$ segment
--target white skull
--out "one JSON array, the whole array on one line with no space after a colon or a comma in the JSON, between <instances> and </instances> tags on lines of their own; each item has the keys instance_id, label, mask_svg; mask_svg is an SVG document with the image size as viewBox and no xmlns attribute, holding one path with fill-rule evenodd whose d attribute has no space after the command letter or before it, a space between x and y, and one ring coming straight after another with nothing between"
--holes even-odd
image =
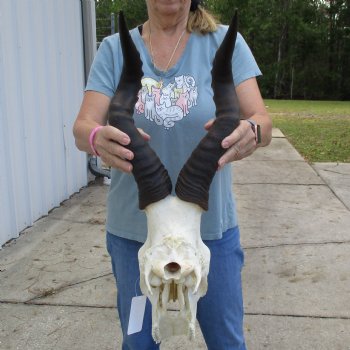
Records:
<instances>
[{"instance_id":1,"label":"white skull","mask_svg":"<svg viewBox=\"0 0 350 350\"><path fill-rule=\"evenodd\" d=\"M200 235L200 219L203 211L198 205L183 201L176 197L169 196L164 199L150 205L145 208L148 226L148 233L146 241L139 251L138 255L140 271L140 286L142 291L149 299L152 305L152 336L157 343L164 339L174 335L187 334L191 340L195 335L195 324L198 299L207 293L207 276L209 271L210 253L208 248L203 242Z\"/></svg>"}]
</instances>

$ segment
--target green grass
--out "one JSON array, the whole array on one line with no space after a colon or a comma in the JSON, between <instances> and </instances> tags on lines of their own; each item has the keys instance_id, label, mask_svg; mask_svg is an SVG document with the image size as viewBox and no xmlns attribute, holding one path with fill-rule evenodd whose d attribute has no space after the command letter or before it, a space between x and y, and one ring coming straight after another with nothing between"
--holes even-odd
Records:
<instances>
[{"instance_id":1,"label":"green grass","mask_svg":"<svg viewBox=\"0 0 350 350\"><path fill-rule=\"evenodd\" d=\"M350 102L326 101L296 101L274 100L265 100L265 103L272 118L274 127L279 128L293 145L303 156L308 162L350 162Z\"/></svg>"},{"instance_id":2,"label":"green grass","mask_svg":"<svg viewBox=\"0 0 350 350\"><path fill-rule=\"evenodd\" d=\"M287 113L292 115L296 115L312 117L312 116L321 117L335 116L340 117L345 117L350 118L350 101L316 101L276 100L265 100L265 103L268 107L269 113Z\"/></svg>"}]
</instances>

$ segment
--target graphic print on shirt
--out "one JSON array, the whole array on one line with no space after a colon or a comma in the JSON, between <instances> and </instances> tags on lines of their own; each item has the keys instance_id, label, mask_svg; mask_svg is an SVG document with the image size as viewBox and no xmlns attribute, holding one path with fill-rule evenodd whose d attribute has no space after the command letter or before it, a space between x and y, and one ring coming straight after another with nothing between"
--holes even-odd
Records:
<instances>
[{"instance_id":1,"label":"graphic print on shirt","mask_svg":"<svg viewBox=\"0 0 350 350\"><path fill-rule=\"evenodd\" d=\"M158 81L152 78L144 77L141 82L142 83L142 87L138 94L138 100L135 106L136 113L140 115L144 115L146 119L157 124L157 125L162 126L166 129L172 128L175 124L177 122L181 120L189 114L191 108L197 105L198 91L195 79L189 75L183 75L174 77L174 80L165 85L162 81Z\"/></svg>"}]
</instances>

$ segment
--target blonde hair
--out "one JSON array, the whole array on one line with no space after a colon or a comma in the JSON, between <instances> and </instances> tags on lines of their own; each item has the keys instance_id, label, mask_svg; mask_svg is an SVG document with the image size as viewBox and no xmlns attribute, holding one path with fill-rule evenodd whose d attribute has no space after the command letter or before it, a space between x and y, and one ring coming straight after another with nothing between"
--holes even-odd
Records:
<instances>
[{"instance_id":1,"label":"blonde hair","mask_svg":"<svg viewBox=\"0 0 350 350\"><path fill-rule=\"evenodd\" d=\"M199 5L195 11L190 11L188 20L187 25L187 30L190 32L197 32L202 34L206 34L212 32L216 32L219 21L209 12Z\"/></svg>"}]
</instances>

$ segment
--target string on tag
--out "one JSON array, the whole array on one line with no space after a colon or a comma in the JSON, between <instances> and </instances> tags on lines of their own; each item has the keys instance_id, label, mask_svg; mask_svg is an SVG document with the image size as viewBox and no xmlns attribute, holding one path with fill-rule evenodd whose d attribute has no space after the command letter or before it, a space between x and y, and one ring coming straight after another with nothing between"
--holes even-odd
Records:
<instances>
[{"instance_id":1,"label":"string on tag","mask_svg":"<svg viewBox=\"0 0 350 350\"><path fill-rule=\"evenodd\" d=\"M135 296L137 297L138 296L137 289L137 283L140 279L140 278L139 276L135 282Z\"/></svg>"}]
</instances>

